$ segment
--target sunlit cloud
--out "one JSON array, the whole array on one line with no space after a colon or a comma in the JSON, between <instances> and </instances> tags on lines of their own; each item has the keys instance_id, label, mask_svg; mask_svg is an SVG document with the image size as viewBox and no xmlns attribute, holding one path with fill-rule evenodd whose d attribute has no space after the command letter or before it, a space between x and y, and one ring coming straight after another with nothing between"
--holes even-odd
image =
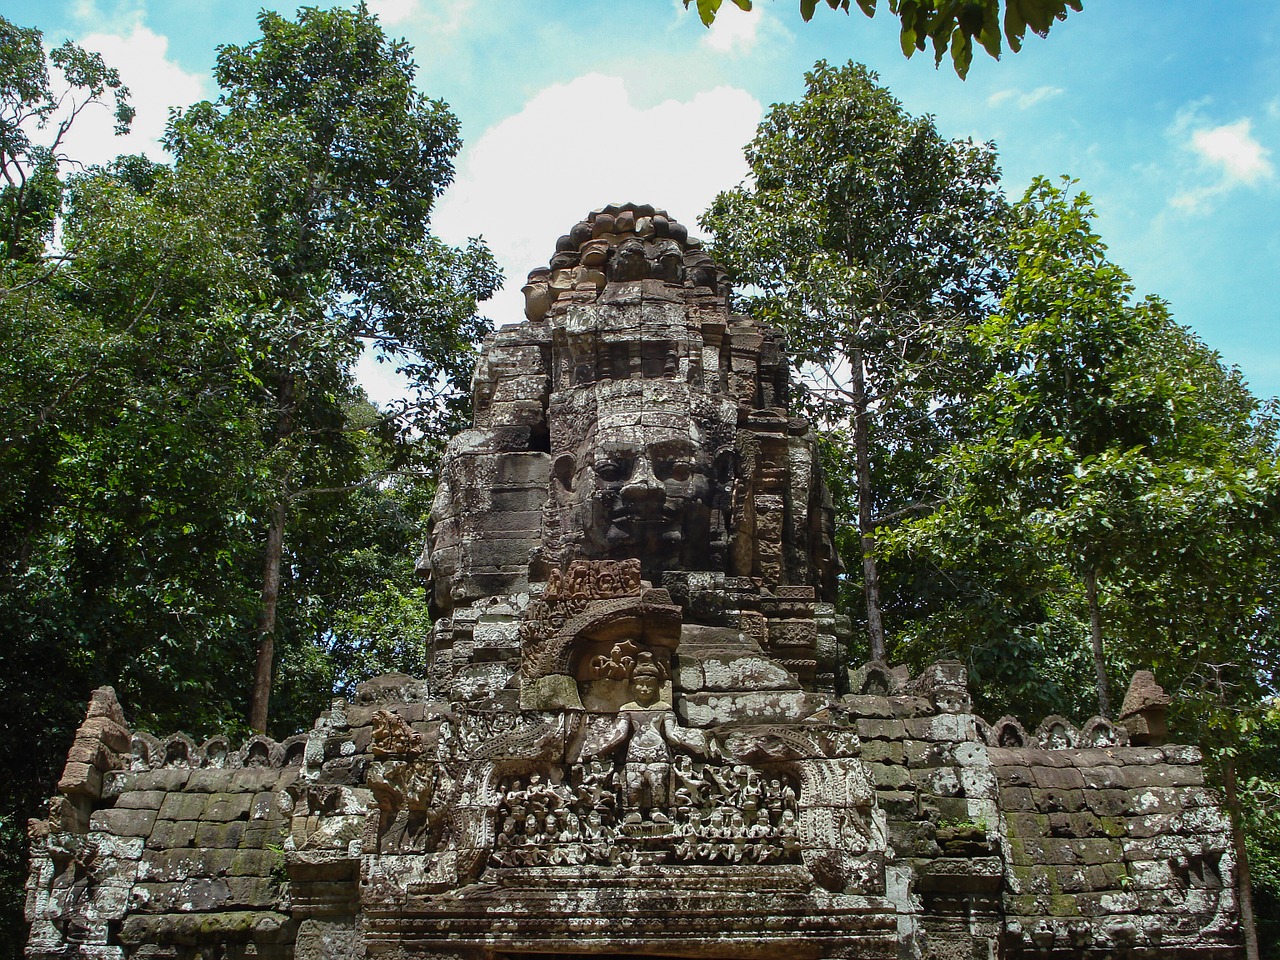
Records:
<instances>
[{"instance_id":1,"label":"sunlit cloud","mask_svg":"<svg viewBox=\"0 0 1280 960\"><path fill-rule=\"evenodd\" d=\"M613 202L653 203L696 231L696 219L718 191L739 182L748 172L740 147L750 139L763 113L760 103L743 90L724 86L695 94L688 100L670 100L642 109L632 104L625 82L618 77L590 74L542 90L519 111L468 143L460 157L458 178L443 199L433 220L440 235L454 244L482 233L508 277L505 286L486 310L499 323L523 319L522 281L530 269L547 263L557 237L592 210ZM567 134L578 117L609 117L609 123L589 139Z\"/></svg>"},{"instance_id":2,"label":"sunlit cloud","mask_svg":"<svg viewBox=\"0 0 1280 960\"><path fill-rule=\"evenodd\" d=\"M1254 185L1273 174L1273 168L1269 159L1270 151L1265 148L1251 135L1251 120L1244 118L1235 122L1208 129L1197 130L1192 133L1191 146L1208 164L1219 166L1226 180L1235 183Z\"/></svg>"},{"instance_id":3,"label":"sunlit cloud","mask_svg":"<svg viewBox=\"0 0 1280 960\"><path fill-rule=\"evenodd\" d=\"M146 16L145 3L141 0L77 0L72 5L71 14L74 21L86 32L117 34L122 35L128 33L145 22Z\"/></svg>"},{"instance_id":4,"label":"sunlit cloud","mask_svg":"<svg viewBox=\"0 0 1280 960\"><path fill-rule=\"evenodd\" d=\"M760 10L745 12L730 4L725 4L717 17L700 42L703 47L722 53L744 54L750 52L758 42L761 24L764 18L764 11Z\"/></svg>"},{"instance_id":5,"label":"sunlit cloud","mask_svg":"<svg viewBox=\"0 0 1280 960\"><path fill-rule=\"evenodd\" d=\"M1063 94L1066 90L1056 86L1044 85L1027 92L1022 92L1012 89L1005 89L994 92L986 99L989 106L995 107L1010 101L1020 109L1026 110L1044 101Z\"/></svg>"},{"instance_id":6,"label":"sunlit cloud","mask_svg":"<svg viewBox=\"0 0 1280 960\"><path fill-rule=\"evenodd\" d=\"M384 26L392 27L411 22L436 37L455 34L473 18L474 0L367 0L368 9L376 15Z\"/></svg>"},{"instance_id":7,"label":"sunlit cloud","mask_svg":"<svg viewBox=\"0 0 1280 960\"><path fill-rule=\"evenodd\" d=\"M394 25L411 19L418 13L420 6L419 0L368 0L367 5L369 9L384 25Z\"/></svg>"},{"instance_id":8,"label":"sunlit cloud","mask_svg":"<svg viewBox=\"0 0 1280 960\"><path fill-rule=\"evenodd\" d=\"M131 91L131 101L137 111L130 133L122 138L113 134L114 120L111 109L104 105L86 109L76 120L64 143L63 153L84 165L106 163L121 154L141 153L160 160L165 153L160 144L171 107L184 107L207 96L205 78L184 70L168 57L169 39L136 22L125 33L92 33L76 41L86 49L100 53L108 66L118 68L122 81Z\"/></svg>"},{"instance_id":9,"label":"sunlit cloud","mask_svg":"<svg viewBox=\"0 0 1280 960\"><path fill-rule=\"evenodd\" d=\"M1210 175L1213 180L1183 187L1169 200L1172 208L1189 213L1204 213L1210 209L1216 199L1240 187L1256 187L1274 176L1274 167L1270 159L1271 152L1253 136L1251 119L1246 117L1226 124L1212 125L1201 119L1194 105L1180 113L1173 127L1173 133L1179 144L1196 158L1199 171Z\"/></svg>"}]
</instances>

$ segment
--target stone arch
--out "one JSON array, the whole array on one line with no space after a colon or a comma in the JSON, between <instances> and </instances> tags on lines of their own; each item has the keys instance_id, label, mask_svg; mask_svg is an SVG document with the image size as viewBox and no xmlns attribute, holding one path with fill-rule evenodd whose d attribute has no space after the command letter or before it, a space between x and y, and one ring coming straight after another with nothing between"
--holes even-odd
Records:
<instances>
[{"instance_id":1,"label":"stone arch","mask_svg":"<svg viewBox=\"0 0 1280 960\"><path fill-rule=\"evenodd\" d=\"M987 742L989 746L1002 747L1024 747L1031 744L1031 739L1022 725L1015 717L1005 715L989 727Z\"/></svg>"},{"instance_id":2,"label":"stone arch","mask_svg":"<svg viewBox=\"0 0 1280 960\"><path fill-rule=\"evenodd\" d=\"M1093 717L1084 726L1080 733L1079 740L1079 745L1085 747L1105 748L1123 746L1128 746L1129 742L1128 731L1122 726L1102 717Z\"/></svg>"},{"instance_id":3,"label":"stone arch","mask_svg":"<svg viewBox=\"0 0 1280 960\"><path fill-rule=\"evenodd\" d=\"M1039 742L1040 746L1046 749L1068 749L1077 747L1080 742L1080 735L1078 729L1068 720L1058 715L1051 715L1043 720L1036 730L1036 738Z\"/></svg>"},{"instance_id":4,"label":"stone arch","mask_svg":"<svg viewBox=\"0 0 1280 960\"><path fill-rule=\"evenodd\" d=\"M201 747L199 751L200 766L215 769L223 769L231 766L233 756L227 738L220 736L216 736L206 741Z\"/></svg>"}]
</instances>

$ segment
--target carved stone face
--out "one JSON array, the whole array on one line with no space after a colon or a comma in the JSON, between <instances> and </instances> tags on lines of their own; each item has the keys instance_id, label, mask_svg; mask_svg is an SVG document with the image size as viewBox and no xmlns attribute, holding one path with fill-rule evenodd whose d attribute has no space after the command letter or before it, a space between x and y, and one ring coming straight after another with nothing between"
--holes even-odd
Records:
<instances>
[{"instance_id":1,"label":"carved stone face","mask_svg":"<svg viewBox=\"0 0 1280 960\"><path fill-rule=\"evenodd\" d=\"M595 426L582 454L558 465L557 472L565 483L570 520L579 526L582 555L592 559L639 558L646 573L689 564L698 569L697 552L706 548L710 535L710 499L712 491L712 458L696 425L691 421L684 427L627 424Z\"/></svg>"},{"instance_id":2,"label":"carved stone face","mask_svg":"<svg viewBox=\"0 0 1280 960\"><path fill-rule=\"evenodd\" d=\"M632 684L632 693L635 701L642 706L650 706L658 701L660 688L657 678L645 675L634 677Z\"/></svg>"}]
</instances>

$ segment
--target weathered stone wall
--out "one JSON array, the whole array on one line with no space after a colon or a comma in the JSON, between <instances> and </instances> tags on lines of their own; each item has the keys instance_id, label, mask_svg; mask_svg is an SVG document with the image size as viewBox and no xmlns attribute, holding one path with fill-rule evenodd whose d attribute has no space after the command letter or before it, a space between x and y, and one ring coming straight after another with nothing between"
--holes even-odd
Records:
<instances>
[{"instance_id":1,"label":"weathered stone wall","mask_svg":"<svg viewBox=\"0 0 1280 960\"><path fill-rule=\"evenodd\" d=\"M282 746L258 737L235 752L218 740L197 749L179 736L162 743L91 715L72 754L94 757L102 792L82 788L96 778L70 763L52 821L38 826L29 894L32 957L436 956L450 948L478 958L505 943L510 952L670 951L718 957L970 957L990 949L1011 957L1239 957L1228 826L1191 747L1128 746L1125 727L1096 719L1081 731L1056 717L1031 736L1007 718L993 726L970 714L961 666L941 663L915 679L875 664L851 675L857 693L826 699L803 725L726 720L702 727L702 762L671 764L666 826L646 810L629 824L624 814L626 754L607 764L603 783L620 808L592 828L582 804L585 763L572 750L586 720L431 700L424 683L396 675L362 686L357 703L336 702L307 737ZM697 799L678 793L681 769L710 784L736 768L739 789L759 772L766 818L720 824L715 811L742 809L743 801L719 786ZM693 644L698 656L681 665L673 685L726 684L736 658ZM103 729L117 747L132 740L131 755L101 744ZM539 810L529 830L511 811ZM89 713L113 699L100 692Z\"/></svg>"},{"instance_id":2,"label":"weathered stone wall","mask_svg":"<svg viewBox=\"0 0 1280 960\"><path fill-rule=\"evenodd\" d=\"M284 895L283 839L290 820L280 805L299 768L284 765L285 747L258 737L233 754L221 738L197 747L181 734L162 742L145 735L131 736L110 687L95 692L85 723L80 728L48 820L32 823L32 872L28 886L27 915L32 927L28 955L34 958L62 956L164 958L199 956L204 945L220 943L226 957L290 955L294 927Z\"/></svg>"}]
</instances>

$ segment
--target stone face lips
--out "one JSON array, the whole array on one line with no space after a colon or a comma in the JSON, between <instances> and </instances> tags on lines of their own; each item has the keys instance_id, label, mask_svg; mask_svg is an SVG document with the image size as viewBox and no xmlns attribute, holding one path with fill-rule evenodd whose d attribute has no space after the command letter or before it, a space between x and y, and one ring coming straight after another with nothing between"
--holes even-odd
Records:
<instances>
[{"instance_id":1,"label":"stone face lips","mask_svg":"<svg viewBox=\"0 0 1280 960\"><path fill-rule=\"evenodd\" d=\"M916 676L882 662L842 671L850 625L836 610L832 514L808 425L786 411L787 363L776 332L730 311L725 276L680 224L653 206L624 204L593 212L558 240L550 264L529 274L525 322L499 329L482 350L473 387L474 425L449 444L421 565L431 582L435 658L425 680L394 674L366 682L319 717L312 731L280 744L257 736L242 746L129 732L113 693L95 692L46 820L35 821L27 907L34 960L229 957L493 960L540 955L677 956L725 959L1239 957L1229 827L1191 749L1163 744L1166 697L1149 675L1136 678L1119 722L1048 717L1032 732L1009 716L990 724L972 714L963 665L939 662Z\"/></svg>"}]
</instances>

